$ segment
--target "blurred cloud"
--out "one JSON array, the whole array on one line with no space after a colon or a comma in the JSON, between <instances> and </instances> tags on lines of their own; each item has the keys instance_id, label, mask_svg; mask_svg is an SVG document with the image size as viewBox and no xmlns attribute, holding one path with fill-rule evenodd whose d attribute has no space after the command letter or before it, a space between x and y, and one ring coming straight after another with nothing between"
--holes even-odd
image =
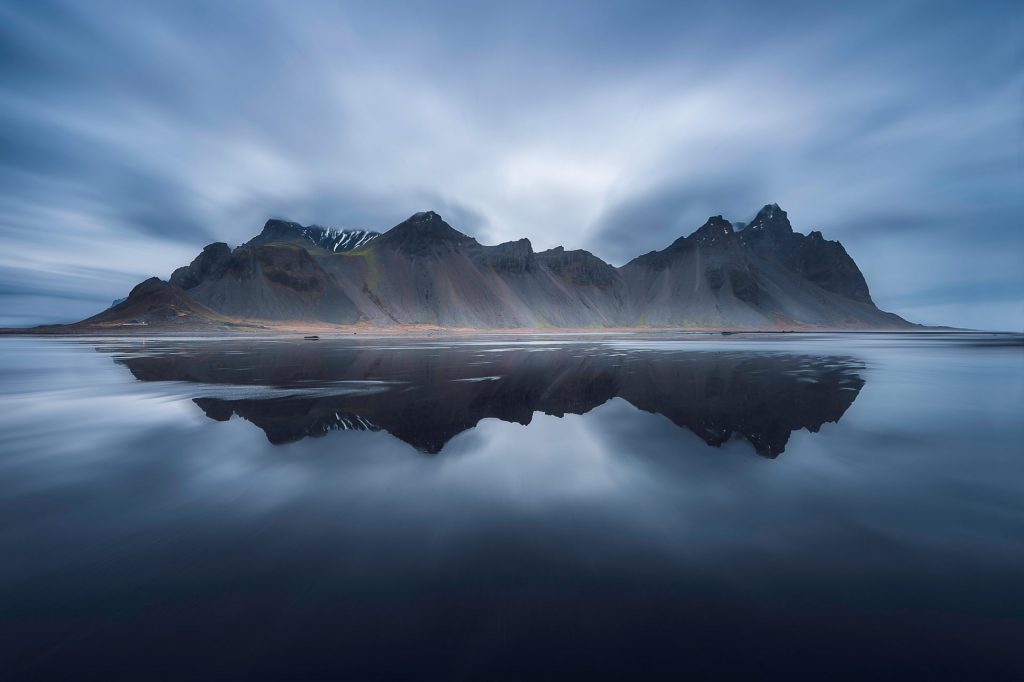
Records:
<instances>
[{"instance_id":1,"label":"blurred cloud","mask_svg":"<svg viewBox=\"0 0 1024 682\"><path fill-rule=\"evenodd\" d=\"M1023 329L1021 302L1005 292L1024 289L1024 10L1019 3L869 2L838 8L816 3L721 3L712 8L667 2L478 3L312 2L140 3L0 0L0 313L0 325L72 319L96 312L137 281L154 274L164 277L210 241L244 242L272 215L333 226L385 229L418 210L436 209L458 228L491 243L529 236L537 249L560 245L588 248L617 265L690 232L712 213L747 221L765 202L779 202L800 230L817 229L844 242L861 266L879 304L922 322ZM979 307L968 313L959 291L970 291Z\"/></svg>"}]
</instances>

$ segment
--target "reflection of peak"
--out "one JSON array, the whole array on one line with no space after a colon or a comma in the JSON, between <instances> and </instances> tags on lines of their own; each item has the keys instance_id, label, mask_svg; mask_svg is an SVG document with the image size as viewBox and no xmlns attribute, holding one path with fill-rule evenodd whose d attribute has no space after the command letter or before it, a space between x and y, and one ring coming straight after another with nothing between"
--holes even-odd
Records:
<instances>
[{"instance_id":1,"label":"reflection of peak","mask_svg":"<svg viewBox=\"0 0 1024 682\"><path fill-rule=\"evenodd\" d=\"M838 421L853 402L864 382L860 375L861 364L847 358L770 353L680 352L669 354L615 350L599 344L552 346L539 353L529 347L507 348L482 361L479 346L406 348L333 347L326 355L321 348L286 345L282 347L222 347L202 355L172 347L163 354L128 352L117 360L141 380L202 382L204 396L194 401L212 419L223 421L236 414L261 428L272 443L284 443L337 430L384 430L425 453L439 453L450 439L488 417L528 425L535 411L557 416L585 413L614 398L622 398L641 410L664 416L716 447L739 435L763 456L774 457L783 452L793 431L805 428L815 433L824 423ZM240 385L335 388L340 384L351 387L333 394L237 399L216 396L220 384L228 396Z\"/></svg>"},{"instance_id":2,"label":"reflection of peak","mask_svg":"<svg viewBox=\"0 0 1024 682\"><path fill-rule=\"evenodd\" d=\"M320 437L332 431L380 431L380 427L356 413L332 411L326 401L320 400L279 398L263 400L226 400L214 398L196 398L192 401L210 418L219 421L227 421L234 414L255 424L264 431L269 441L274 444L282 444L296 441L306 437Z\"/></svg>"}]
</instances>

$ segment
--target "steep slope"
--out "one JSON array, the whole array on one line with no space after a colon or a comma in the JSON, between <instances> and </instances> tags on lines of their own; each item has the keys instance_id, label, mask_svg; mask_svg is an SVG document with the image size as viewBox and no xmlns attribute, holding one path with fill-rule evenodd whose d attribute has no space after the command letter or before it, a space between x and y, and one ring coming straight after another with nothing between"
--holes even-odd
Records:
<instances>
[{"instance_id":1,"label":"steep slope","mask_svg":"<svg viewBox=\"0 0 1024 682\"><path fill-rule=\"evenodd\" d=\"M573 282L564 271L551 269L556 260L546 256L540 259L527 239L487 247L451 227L435 212L422 212L404 221L358 251L321 258L322 265L333 275L368 319L381 323L422 324L483 328L609 326L616 320L607 311L614 308L615 284L621 285L617 277L583 284Z\"/></svg>"},{"instance_id":2,"label":"steep slope","mask_svg":"<svg viewBox=\"0 0 1024 682\"><path fill-rule=\"evenodd\" d=\"M181 288L153 277L134 287L127 298L101 313L72 325L76 327L109 327L132 326L161 327L206 326L222 326L231 320L195 301Z\"/></svg>"},{"instance_id":3,"label":"steep slope","mask_svg":"<svg viewBox=\"0 0 1024 682\"><path fill-rule=\"evenodd\" d=\"M170 278L170 283L183 289L196 301L225 315L249 319L284 321L318 321L343 324L359 321L359 311L331 275L324 271L307 248L289 241L263 240L256 239L232 251L223 243L210 244L189 266L177 269Z\"/></svg>"},{"instance_id":4,"label":"steep slope","mask_svg":"<svg viewBox=\"0 0 1024 682\"><path fill-rule=\"evenodd\" d=\"M619 269L629 291L629 311L634 320L631 324L660 326L772 326L775 321L761 307L764 296L749 258L737 240L731 224L720 216L714 216L690 236L678 239L664 250L640 256Z\"/></svg>"},{"instance_id":5,"label":"steep slope","mask_svg":"<svg viewBox=\"0 0 1024 682\"><path fill-rule=\"evenodd\" d=\"M793 231L786 212L775 203L762 208L751 222L738 232L741 243L766 261L778 263L816 284L826 290L852 300L873 305L866 281L857 266L839 242L825 240L820 232L814 230L807 236Z\"/></svg>"},{"instance_id":6,"label":"steep slope","mask_svg":"<svg viewBox=\"0 0 1024 682\"><path fill-rule=\"evenodd\" d=\"M631 324L664 326L742 327L765 328L792 327L871 328L907 327L909 323L893 314L878 310L871 300L861 272L838 242L825 242L817 231L809 236L794 233L783 210L769 204L738 234L722 216L714 216L693 234L678 240L665 249L638 257L619 269L630 295Z\"/></svg>"}]
</instances>

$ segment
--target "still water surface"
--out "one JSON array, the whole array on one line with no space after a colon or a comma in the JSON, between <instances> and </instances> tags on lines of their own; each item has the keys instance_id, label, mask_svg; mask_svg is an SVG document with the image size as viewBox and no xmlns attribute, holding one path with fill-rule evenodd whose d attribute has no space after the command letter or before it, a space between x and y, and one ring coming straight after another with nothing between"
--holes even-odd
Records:
<instances>
[{"instance_id":1,"label":"still water surface","mask_svg":"<svg viewBox=\"0 0 1024 682\"><path fill-rule=\"evenodd\" d=\"M1024 674L1024 348L1019 337L960 335L659 335L330 339L326 340L0 339L0 662L4 679L364 679L737 678L1011 678Z\"/></svg>"}]
</instances>

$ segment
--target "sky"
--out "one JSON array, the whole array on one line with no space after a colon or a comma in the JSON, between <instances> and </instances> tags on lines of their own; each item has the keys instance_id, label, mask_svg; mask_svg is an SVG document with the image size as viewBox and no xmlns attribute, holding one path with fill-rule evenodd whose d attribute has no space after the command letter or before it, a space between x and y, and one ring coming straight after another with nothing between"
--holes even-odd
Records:
<instances>
[{"instance_id":1,"label":"sky","mask_svg":"<svg viewBox=\"0 0 1024 682\"><path fill-rule=\"evenodd\" d=\"M166 277L214 240L236 245L256 235L269 216L336 227L385 230L419 210L436 210L455 228L491 244L527 236L536 248L586 248L616 266L695 230L712 214L746 222L766 203L780 203L798 231L818 230L843 243L862 269L877 305L919 323L1024 331L1024 2L653 2L609 0L518 2L145 2L0 0L0 326L73 321L100 311L148 276Z\"/></svg>"}]
</instances>

